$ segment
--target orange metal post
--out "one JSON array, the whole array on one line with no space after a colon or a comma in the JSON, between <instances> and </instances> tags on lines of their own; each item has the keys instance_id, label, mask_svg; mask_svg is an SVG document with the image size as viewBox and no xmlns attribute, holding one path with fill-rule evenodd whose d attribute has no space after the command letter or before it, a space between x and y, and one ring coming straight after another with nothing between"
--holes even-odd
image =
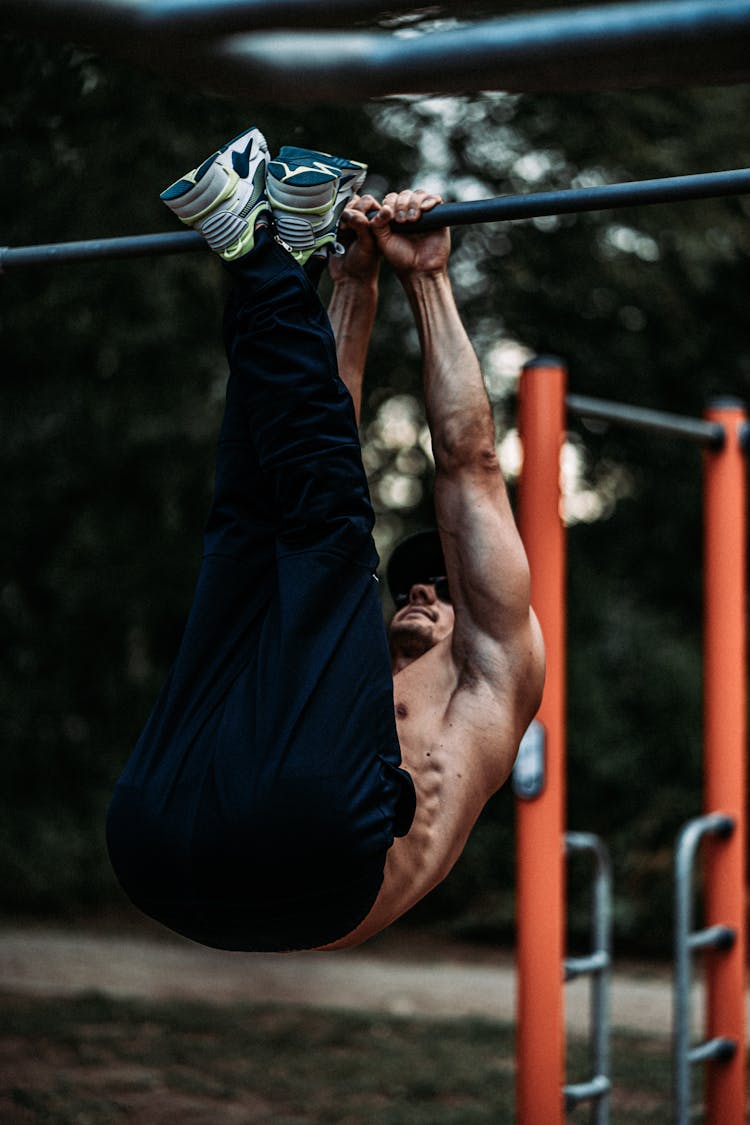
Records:
<instances>
[{"instance_id":1,"label":"orange metal post","mask_svg":"<svg viewBox=\"0 0 750 1125\"><path fill-rule=\"evenodd\" d=\"M517 799L517 1054L516 1119L523 1125L560 1125L564 1116L562 1088L565 1068L565 1047L563 990L564 913L565 608L565 539L560 510L560 454L565 432L566 371L558 359L542 357L525 365L520 390L519 427L524 452L523 469L519 487L518 523L530 564L532 604L540 620L546 647L547 669L544 695L538 718L546 732L546 780L540 795L530 800Z\"/></svg>"},{"instance_id":2,"label":"orange metal post","mask_svg":"<svg viewBox=\"0 0 750 1125\"><path fill-rule=\"evenodd\" d=\"M706 1077L706 1119L709 1125L742 1125L746 1119L746 1052L745 1035L746 939L745 920L747 695L746 578L746 464L740 436L748 415L737 400L717 400L707 409L706 418L723 424L727 438L722 449L705 454L704 607L704 799L706 812L723 812L735 818L735 829L729 840L705 840L706 925L729 925L738 935L732 950L707 952L707 1038L726 1037L737 1041L737 1052L730 1062L709 1062Z\"/></svg>"}]
</instances>

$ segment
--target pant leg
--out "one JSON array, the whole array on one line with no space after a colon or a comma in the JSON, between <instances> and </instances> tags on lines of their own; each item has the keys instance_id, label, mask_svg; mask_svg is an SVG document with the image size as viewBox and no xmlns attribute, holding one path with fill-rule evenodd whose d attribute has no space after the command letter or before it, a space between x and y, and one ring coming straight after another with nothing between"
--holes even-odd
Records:
<instances>
[{"instance_id":1,"label":"pant leg","mask_svg":"<svg viewBox=\"0 0 750 1125\"><path fill-rule=\"evenodd\" d=\"M206 536L206 552L193 610L173 675L120 783L109 817L109 844L116 870L134 901L172 927L207 944L240 949L303 948L332 941L355 927L368 911L379 889L386 853L396 832L406 831L413 808L413 788L399 765L387 647L373 573L378 560L371 539L372 518L351 400L336 372L334 343L327 319L310 284L285 252L269 241L235 265L236 289L226 321L231 384L219 448L216 495Z\"/></svg>"},{"instance_id":2,"label":"pant leg","mask_svg":"<svg viewBox=\"0 0 750 1125\"><path fill-rule=\"evenodd\" d=\"M236 286L232 310L226 325L229 366L240 377L250 427L260 466L273 486L274 507L278 515L280 551L288 552L311 548L336 551L374 572L378 561L371 535L374 522L351 396L338 375L334 337L326 314L311 283L286 252L267 237L256 252L232 265Z\"/></svg>"}]
</instances>

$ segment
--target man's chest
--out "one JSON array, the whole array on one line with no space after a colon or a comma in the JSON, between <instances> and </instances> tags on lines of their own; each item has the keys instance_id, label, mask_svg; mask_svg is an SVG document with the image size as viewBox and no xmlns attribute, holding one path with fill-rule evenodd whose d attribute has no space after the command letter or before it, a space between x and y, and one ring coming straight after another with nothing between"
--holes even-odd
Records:
<instances>
[{"instance_id":1,"label":"man's chest","mask_svg":"<svg viewBox=\"0 0 750 1125\"><path fill-rule=\"evenodd\" d=\"M428 757L439 746L445 744L447 734L445 719L447 701L437 690L436 685L396 686L394 693L394 708L398 737L404 756L424 755Z\"/></svg>"}]
</instances>

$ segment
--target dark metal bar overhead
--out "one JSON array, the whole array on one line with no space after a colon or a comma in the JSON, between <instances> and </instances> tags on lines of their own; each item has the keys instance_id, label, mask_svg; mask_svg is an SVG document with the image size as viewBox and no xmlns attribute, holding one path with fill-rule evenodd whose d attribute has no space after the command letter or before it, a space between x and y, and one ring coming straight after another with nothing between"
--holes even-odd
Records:
<instances>
[{"instance_id":1,"label":"dark metal bar overhead","mask_svg":"<svg viewBox=\"0 0 750 1125\"><path fill-rule=\"evenodd\" d=\"M111 30L130 39L165 38L174 44L192 38L215 39L236 33L286 28L350 27L363 24L376 24L380 17L390 18L419 11L419 5L410 0L351 0L173 0L2 0L0 7L7 26L42 36L47 31L76 40L89 34L99 40ZM441 9L457 0L443 0L436 6Z\"/></svg>"},{"instance_id":2,"label":"dark metal bar overhead","mask_svg":"<svg viewBox=\"0 0 750 1125\"><path fill-rule=\"evenodd\" d=\"M398 94L450 93L495 90L514 92L560 91L727 84L750 81L750 0L658 0L558 9L446 26L412 25L408 30L348 29L360 19L376 17L380 4L372 0L342 0L337 4L316 4L311 0L106 0L3 0L4 27L37 37L47 34L123 56L173 75L233 96L280 103L352 101ZM324 30L337 20L341 30ZM397 12L415 10L396 4Z\"/></svg>"},{"instance_id":3,"label":"dark metal bar overhead","mask_svg":"<svg viewBox=\"0 0 750 1125\"><path fill-rule=\"evenodd\" d=\"M405 224L410 232L438 228L523 219L541 216L602 210L750 194L750 169L733 170L608 185L441 204L414 223ZM84 261L179 253L207 248L202 238L195 230L171 232L24 247L0 247L0 274L17 269Z\"/></svg>"}]
</instances>

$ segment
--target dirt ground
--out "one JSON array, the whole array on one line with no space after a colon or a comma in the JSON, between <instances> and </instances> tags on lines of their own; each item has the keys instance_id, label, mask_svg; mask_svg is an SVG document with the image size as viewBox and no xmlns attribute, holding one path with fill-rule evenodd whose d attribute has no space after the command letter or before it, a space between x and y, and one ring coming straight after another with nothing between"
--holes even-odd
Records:
<instances>
[{"instance_id":1,"label":"dirt ground","mask_svg":"<svg viewBox=\"0 0 750 1125\"><path fill-rule=\"evenodd\" d=\"M109 919L106 923L63 925L0 924L0 986L6 1026L0 1041L0 1121L28 1125L51 1121L66 1125L260 1125L439 1125L469 1122L510 1125L514 1119L514 967L508 952L450 942L396 926L359 950L322 954L228 954L195 945L151 924ZM669 1118L671 985L668 967L618 966L611 983L613 1067L612 1125L660 1125ZM589 1076L589 984L579 981L566 986L566 1074L573 1083ZM702 1003L698 988L692 1013L698 1037Z\"/></svg>"},{"instance_id":2,"label":"dirt ground","mask_svg":"<svg viewBox=\"0 0 750 1125\"><path fill-rule=\"evenodd\" d=\"M0 927L0 991L31 996L72 996L95 992L116 999L193 999L216 1003L239 1002L299 1005L342 1010L382 1012L392 1015L442 1017L476 1015L508 1023L514 1020L514 973L512 959L507 953L442 941L423 935L395 930L357 950L323 954L237 954L207 949L150 926L123 929L16 925ZM650 966L615 971L611 985L612 1027L668 1035L671 1028L671 983L668 969ZM589 1018L589 984L584 980L566 985L566 1023L571 1034L586 1034ZM700 1027L701 990L697 984L693 1008L696 1032Z\"/></svg>"}]
</instances>

